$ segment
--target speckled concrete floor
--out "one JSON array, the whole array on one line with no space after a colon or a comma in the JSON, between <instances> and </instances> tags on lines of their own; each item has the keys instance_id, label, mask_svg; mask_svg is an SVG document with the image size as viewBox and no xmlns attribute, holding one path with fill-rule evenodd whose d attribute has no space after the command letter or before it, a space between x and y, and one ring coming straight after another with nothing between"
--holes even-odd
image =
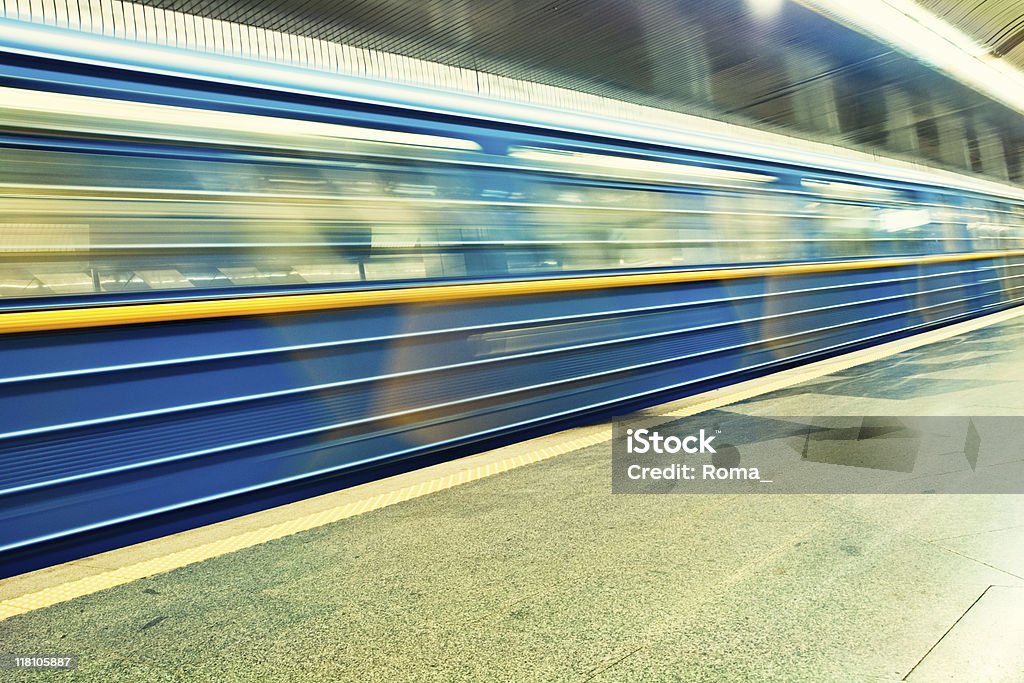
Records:
<instances>
[{"instance_id":1,"label":"speckled concrete floor","mask_svg":"<svg viewBox=\"0 0 1024 683\"><path fill-rule=\"evenodd\" d=\"M162 681L495 681L749 681L1024 681L1024 496L610 495L610 446L601 445L1 622L0 649L6 652L79 654L80 667L74 672L0 673L3 680ZM755 413L798 414L825 401L859 415L868 406L887 414L1021 414L1024 410L1024 318L755 399L743 406Z\"/></svg>"}]
</instances>

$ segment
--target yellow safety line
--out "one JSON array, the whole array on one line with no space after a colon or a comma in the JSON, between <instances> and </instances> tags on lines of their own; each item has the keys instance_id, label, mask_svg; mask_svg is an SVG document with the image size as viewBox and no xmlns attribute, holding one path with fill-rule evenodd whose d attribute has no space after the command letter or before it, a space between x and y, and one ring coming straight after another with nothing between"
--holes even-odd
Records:
<instances>
[{"instance_id":1,"label":"yellow safety line","mask_svg":"<svg viewBox=\"0 0 1024 683\"><path fill-rule=\"evenodd\" d=\"M695 270L691 271L526 280L480 284L458 284L431 286L407 286L402 288L347 292L261 296L206 300L97 306L0 313L0 334L35 332L223 317L266 315L387 305L434 304L466 300L588 291L611 288L676 284L688 282L783 276L932 264L1024 256L1024 249L956 254L769 266Z\"/></svg>"},{"instance_id":2,"label":"yellow safety line","mask_svg":"<svg viewBox=\"0 0 1024 683\"><path fill-rule=\"evenodd\" d=\"M29 612L261 544L484 478L608 441L612 438L611 426L604 425L592 430L588 434L483 465L470 464L469 468L403 487L390 492L373 495L338 506L164 555L160 557L66 582L0 601L0 621ZM658 411L657 415L688 416L797 384L818 377L1024 315L1023 306L917 335L909 339L899 340L709 392L682 401L683 407L674 410ZM7 581L17 581L20 577L13 577Z\"/></svg>"}]
</instances>

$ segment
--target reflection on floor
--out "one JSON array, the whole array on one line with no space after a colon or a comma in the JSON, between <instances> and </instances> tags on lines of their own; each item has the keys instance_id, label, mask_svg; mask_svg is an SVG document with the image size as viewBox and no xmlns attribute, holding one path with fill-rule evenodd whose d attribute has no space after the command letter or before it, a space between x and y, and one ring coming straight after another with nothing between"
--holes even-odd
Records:
<instances>
[{"instance_id":1,"label":"reflection on floor","mask_svg":"<svg viewBox=\"0 0 1024 683\"><path fill-rule=\"evenodd\" d=\"M75 681L274 680L510 680L1021 681L1024 675L1024 497L1012 495L694 495L631 496L610 494L610 447L600 445L1 622L0 641L9 652L80 654ZM767 415L1024 415L1024 317L731 406L731 410ZM67 674L23 674L35 682Z\"/></svg>"}]
</instances>

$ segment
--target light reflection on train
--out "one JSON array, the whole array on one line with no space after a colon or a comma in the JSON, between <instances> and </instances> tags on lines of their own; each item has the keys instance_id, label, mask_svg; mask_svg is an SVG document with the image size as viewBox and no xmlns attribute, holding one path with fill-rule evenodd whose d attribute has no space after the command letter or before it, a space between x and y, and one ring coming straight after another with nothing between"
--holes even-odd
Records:
<instances>
[{"instance_id":1,"label":"light reflection on train","mask_svg":"<svg viewBox=\"0 0 1024 683\"><path fill-rule=\"evenodd\" d=\"M0 298L226 287L506 277L577 272L770 263L1019 248L1024 245L1024 208L1003 201L747 164L737 167L719 159L692 164L668 155L641 157L583 150L580 145L512 145L486 153L472 140L400 133L378 139L370 129L254 116L208 112L198 118L173 116L175 108L130 102L94 113L80 103L100 101L52 94L39 106L36 95L11 90L0 123L7 132L0 169ZM40 145L29 122L63 134Z\"/></svg>"}]
</instances>

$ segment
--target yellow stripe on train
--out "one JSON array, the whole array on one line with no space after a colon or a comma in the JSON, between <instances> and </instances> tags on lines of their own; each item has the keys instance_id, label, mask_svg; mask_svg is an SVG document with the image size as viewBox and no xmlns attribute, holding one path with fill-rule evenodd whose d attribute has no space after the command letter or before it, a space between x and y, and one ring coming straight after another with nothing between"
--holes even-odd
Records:
<instances>
[{"instance_id":1,"label":"yellow stripe on train","mask_svg":"<svg viewBox=\"0 0 1024 683\"><path fill-rule=\"evenodd\" d=\"M1024 256L1024 250L997 251L782 265L705 269L701 270L503 281L481 284L448 284L361 291L307 294L287 294L155 303L119 304L0 313L0 334L24 333L226 317L254 316L390 305L445 303L478 299L576 292L615 288L679 284L689 282L784 276L978 260Z\"/></svg>"}]
</instances>

